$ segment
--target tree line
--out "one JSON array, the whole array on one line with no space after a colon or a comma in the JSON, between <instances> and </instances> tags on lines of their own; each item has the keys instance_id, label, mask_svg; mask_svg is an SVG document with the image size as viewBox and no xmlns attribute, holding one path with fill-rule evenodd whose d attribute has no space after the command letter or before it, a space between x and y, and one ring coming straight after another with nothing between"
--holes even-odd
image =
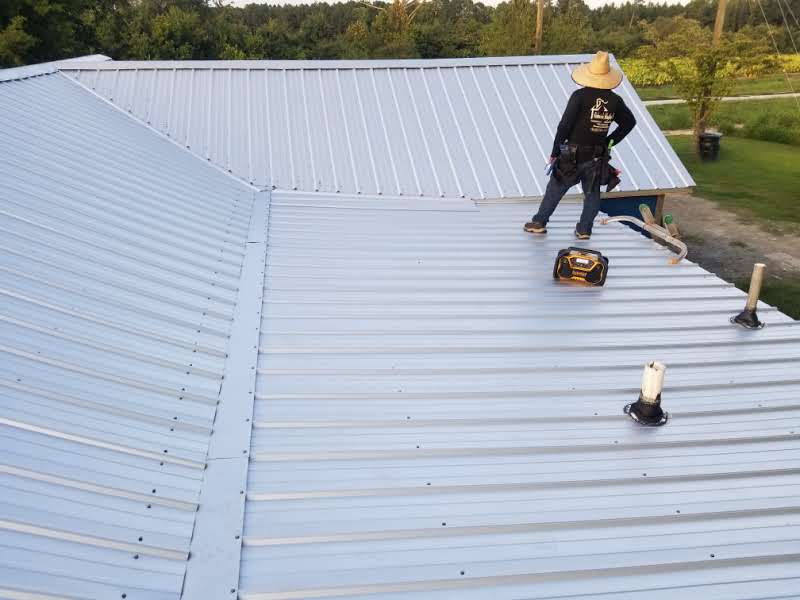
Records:
<instances>
[{"instance_id":1,"label":"tree line","mask_svg":"<svg viewBox=\"0 0 800 600\"><path fill-rule=\"evenodd\" d=\"M355 1L334 4L284 5L251 4L243 7L197 0L4 0L0 5L0 66L15 66L101 52L115 59L288 59L433 58L532 54L536 11L535 0L509 0L492 7L472 0L433 0L417 5L414 0L377 1L372 7ZM581 0L546 0L543 48L546 54L568 54L607 49L624 59L651 42L653 24L681 16L695 21L703 30L712 26L716 9L716 0L692 0L688 5L646 4L641 0L591 9ZM725 29L768 40L760 2L781 52L794 52L794 44L800 44L800 0L730 0Z\"/></svg>"}]
</instances>

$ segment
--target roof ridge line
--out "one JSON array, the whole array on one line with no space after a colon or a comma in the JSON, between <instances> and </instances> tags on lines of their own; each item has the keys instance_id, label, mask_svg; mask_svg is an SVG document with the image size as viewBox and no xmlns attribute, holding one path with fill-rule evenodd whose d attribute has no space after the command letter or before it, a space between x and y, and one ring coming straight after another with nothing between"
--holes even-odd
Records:
<instances>
[{"instance_id":1,"label":"roof ridge line","mask_svg":"<svg viewBox=\"0 0 800 600\"><path fill-rule=\"evenodd\" d=\"M95 54L32 64L0 69L0 82L15 81L54 73L64 66L69 66L75 68L79 68L80 63L102 64L113 60L109 57L101 54Z\"/></svg>"},{"instance_id":2,"label":"roof ridge line","mask_svg":"<svg viewBox=\"0 0 800 600\"><path fill-rule=\"evenodd\" d=\"M54 73L62 77L81 88L93 96L120 113L133 120L150 131L162 138L168 141L182 151L190 155L208 167L213 169L244 186L248 189L255 192L266 191L254 185L211 161L207 160L178 142L174 139L137 117L132 113L123 109L122 107L104 97L88 87L82 82L64 73L63 73L59 66Z\"/></svg>"},{"instance_id":3,"label":"roof ridge line","mask_svg":"<svg viewBox=\"0 0 800 600\"><path fill-rule=\"evenodd\" d=\"M100 66L101 69L191 69L219 69L223 70L256 69L294 70L305 69L311 70L342 69L427 68L434 69L443 67L470 66L499 66L569 64L587 63L592 57L591 53L575 54L531 55L474 57L426 58L334 59L259 59L153 60L139 59L114 61L116 66ZM90 70L97 67L88 61L83 65L72 66L78 70Z\"/></svg>"}]
</instances>

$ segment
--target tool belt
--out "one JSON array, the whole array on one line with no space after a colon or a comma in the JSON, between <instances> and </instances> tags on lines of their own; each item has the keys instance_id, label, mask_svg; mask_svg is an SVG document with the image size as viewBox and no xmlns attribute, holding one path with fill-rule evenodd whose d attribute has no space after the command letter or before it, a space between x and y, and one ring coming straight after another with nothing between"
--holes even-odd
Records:
<instances>
[{"instance_id":1,"label":"tool belt","mask_svg":"<svg viewBox=\"0 0 800 600\"><path fill-rule=\"evenodd\" d=\"M554 175L560 182L565 183L577 178L577 145L563 144L560 147L560 152L555 165Z\"/></svg>"},{"instance_id":2,"label":"tool belt","mask_svg":"<svg viewBox=\"0 0 800 600\"><path fill-rule=\"evenodd\" d=\"M557 159L556 167L554 172L559 181L572 181L577 175L578 164L589 161L602 156L605 150L603 146L588 146L572 144L562 144L560 147L560 154Z\"/></svg>"},{"instance_id":3,"label":"tool belt","mask_svg":"<svg viewBox=\"0 0 800 600\"><path fill-rule=\"evenodd\" d=\"M602 145L590 146L571 144L561 144L560 149L560 154L557 159L554 171L554 175L558 181L571 187L578 182L578 164L583 162L594 161L593 174L596 183L593 185L607 185L607 191L611 191L619 182L618 176L619 171L610 164L610 153L608 148Z\"/></svg>"}]
</instances>

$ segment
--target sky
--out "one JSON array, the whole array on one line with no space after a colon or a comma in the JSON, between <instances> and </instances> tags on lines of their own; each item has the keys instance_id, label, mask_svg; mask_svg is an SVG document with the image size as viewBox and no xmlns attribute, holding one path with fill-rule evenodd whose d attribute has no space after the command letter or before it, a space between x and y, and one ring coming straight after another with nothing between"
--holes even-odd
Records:
<instances>
[{"instance_id":1,"label":"sky","mask_svg":"<svg viewBox=\"0 0 800 600\"><path fill-rule=\"evenodd\" d=\"M269 4L310 4L317 0L270 0L266 1L254 0L233 0L233 4L237 6L243 6L250 3ZM615 2L612 0L585 0L586 4L593 8L608 4L620 3L624 3L624 0L621 2ZM685 4L689 0L653 0L657 3L664 2L668 4ZM498 4L500 0L483 0L484 4L490 5L494 5ZM338 0L321 0L327 2L334 2Z\"/></svg>"}]
</instances>

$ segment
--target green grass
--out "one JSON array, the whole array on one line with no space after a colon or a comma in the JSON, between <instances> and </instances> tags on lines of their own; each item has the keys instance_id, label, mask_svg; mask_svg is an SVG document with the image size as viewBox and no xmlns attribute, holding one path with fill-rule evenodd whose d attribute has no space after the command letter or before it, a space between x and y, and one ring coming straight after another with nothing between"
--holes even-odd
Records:
<instances>
[{"instance_id":1,"label":"green grass","mask_svg":"<svg viewBox=\"0 0 800 600\"><path fill-rule=\"evenodd\" d=\"M700 161L692 149L692 138L688 136L673 136L668 139L697 183L697 194L739 214L746 219L757 219L768 228L786 229L785 223L800 223L800 149L789 145L738 138L723 138L719 160L711 162ZM795 319L800 319L800 278L787 279L767 276L762 289L761 299ZM735 285L746 292L749 285L749 276L734 280Z\"/></svg>"},{"instance_id":2,"label":"green grass","mask_svg":"<svg viewBox=\"0 0 800 600\"><path fill-rule=\"evenodd\" d=\"M691 129L692 125L688 108L684 105L680 104L675 104L671 105L662 105L648 106L647 109L658 125L660 129L665 130Z\"/></svg>"},{"instance_id":3,"label":"green grass","mask_svg":"<svg viewBox=\"0 0 800 600\"><path fill-rule=\"evenodd\" d=\"M774 222L800 223L800 150L792 146L749 139L722 138L720 157L717 161L701 161L694 153L691 136L670 136L669 141L697 183L697 195L715 201L747 218L754 217Z\"/></svg>"},{"instance_id":4,"label":"green grass","mask_svg":"<svg viewBox=\"0 0 800 600\"><path fill-rule=\"evenodd\" d=\"M796 98L780 98L767 100L732 102L721 103L711 122L713 127L717 128L728 136L734 136L796 145L800 145L800 105ZM647 108L662 130L688 129L692 126L688 108L684 105L656 105Z\"/></svg>"},{"instance_id":5,"label":"green grass","mask_svg":"<svg viewBox=\"0 0 800 600\"><path fill-rule=\"evenodd\" d=\"M743 79L737 80L730 94L732 96L752 95L786 93L791 91L784 74L774 74L755 79ZM673 99L678 97L672 85L652 87L638 87L637 92L643 100ZM790 81L795 91L800 92L800 73L789 74Z\"/></svg>"},{"instance_id":6,"label":"green grass","mask_svg":"<svg viewBox=\"0 0 800 600\"><path fill-rule=\"evenodd\" d=\"M693 149L692 137L688 136L670 136L669 141L697 183L697 194L739 214L745 219L758 219L761 225L785 232L787 223L800 224L800 148L789 145L742 138L724 137L718 161L700 161ZM795 319L800 319L800 278L773 278L768 275L762 288L761 299ZM749 288L748 277L734 280L735 285L745 291Z\"/></svg>"},{"instance_id":7,"label":"green grass","mask_svg":"<svg viewBox=\"0 0 800 600\"><path fill-rule=\"evenodd\" d=\"M770 278L769 276L765 278L762 288L760 299L768 304L776 307L782 312L795 319L800 320L800 280L794 279L786 279ZM735 281L735 285L743 291L747 291L749 287L749 278Z\"/></svg>"}]
</instances>

